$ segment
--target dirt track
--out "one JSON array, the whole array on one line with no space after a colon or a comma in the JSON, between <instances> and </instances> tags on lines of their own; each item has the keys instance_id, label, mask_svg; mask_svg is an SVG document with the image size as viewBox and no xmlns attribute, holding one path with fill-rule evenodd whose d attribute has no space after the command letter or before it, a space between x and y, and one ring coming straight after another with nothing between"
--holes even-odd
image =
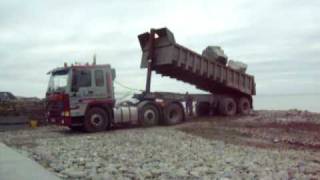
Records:
<instances>
[{"instance_id":1,"label":"dirt track","mask_svg":"<svg viewBox=\"0 0 320 180\"><path fill-rule=\"evenodd\" d=\"M196 118L192 122L180 125L178 129L183 131L189 133L209 139L224 141L226 143L245 146L252 146L260 148L302 149L315 150L320 150L320 114L313 113L295 110L291 110L289 111L257 111L249 116L241 117L232 117Z\"/></svg>"}]
</instances>

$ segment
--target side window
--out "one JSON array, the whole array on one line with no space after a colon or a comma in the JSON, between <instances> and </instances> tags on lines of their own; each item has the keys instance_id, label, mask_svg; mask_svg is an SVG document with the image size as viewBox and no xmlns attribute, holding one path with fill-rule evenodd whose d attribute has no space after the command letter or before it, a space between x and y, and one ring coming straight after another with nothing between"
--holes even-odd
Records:
<instances>
[{"instance_id":1,"label":"side window","mask_svg":"<svg viewBox=\"0 0 320 180\"><path fill-rule=\"evenodd\" d=\"M78 81L78 86L81 87L90 87L91 85L91 71L89 70L82 70L79 72Z\"/></svg>"},{"instance_id":2,"label":"side window","mask_svg":"<svg viewBox=\"0 0 320 180\"><path fill-rule=\"evenodd\" d=\"M95 70L95 83L97 87L105 86L104 85L104 80L103 71L101 70Z\"/></svg>"}]
</instances>

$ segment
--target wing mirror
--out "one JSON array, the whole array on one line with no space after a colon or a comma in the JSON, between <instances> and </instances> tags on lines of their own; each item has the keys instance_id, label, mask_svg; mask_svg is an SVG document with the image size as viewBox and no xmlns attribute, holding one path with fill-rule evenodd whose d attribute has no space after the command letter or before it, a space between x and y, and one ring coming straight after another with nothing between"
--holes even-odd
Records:
<instances>
[{"instance_id":1,"label":"wing mirror","mask_svg":"<svg viewBox=\"0 0 320 180\"><path fill-rule=\"evenodd\" d=\"M112 68L111 71L112 79L113 81L116 77L116 70Z\"/></svg>"}]
</instances>

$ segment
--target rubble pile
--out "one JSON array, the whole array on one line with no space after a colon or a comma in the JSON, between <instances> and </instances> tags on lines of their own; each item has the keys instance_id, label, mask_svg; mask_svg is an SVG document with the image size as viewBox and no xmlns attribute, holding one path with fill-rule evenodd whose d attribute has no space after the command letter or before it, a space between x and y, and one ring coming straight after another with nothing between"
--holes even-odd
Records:
<instances>
[{"instance_id":1,"label":"rubble pile","mask_svg":"<svg viewBox=\"0 0 320 180\"><path fill-rule=\"evenodd\" d=\"M40 123L45 123L45 105L44 101L35 101L17 100L13 100L11 101L0 101L0 124L3 125L9 124L8 125L13 124L26 123L30 121L28 120L36 120Z\"/></svg>"},{"instance_id":2,"label":"rubble pile","mask_svg":"<svg viewBox=\"0 0 320 180\"><path fill-rule=\"evenodd\" d=\"M223 49L219 46L207 46L202 52L202 56L206 58L210 61L220 63L218 64L226 65L230 68L237 71L244 73L246 72L248 65L240 61L231 60L228 60L228 56L225 53Z\"/></svg>"}]
</instances>

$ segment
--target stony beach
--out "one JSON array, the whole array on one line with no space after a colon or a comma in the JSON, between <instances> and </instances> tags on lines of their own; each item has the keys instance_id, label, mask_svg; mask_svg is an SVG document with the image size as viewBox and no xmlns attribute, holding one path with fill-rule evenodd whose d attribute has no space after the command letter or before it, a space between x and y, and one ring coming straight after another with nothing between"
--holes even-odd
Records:
<instances>
[{"instance_id":1,"label":"stony beach","mask_svg":"<svg viewBox=\"0 0 320 180\"><path fill-rule=\"evenodd\" d=\"M315 126L320 123L319 114L300 111L289 111L285 112L275 111L258 111L247 117L234 117L230 119L223 117L217 117L193 119L186 123L171 127L161 126L146 128L135 127L115 129L105 132L89 134L78 132L72 132L66 128L54 126L49 126L32 129L0 132L0 141L14 148L40 163L44 167L53 172L62 179L178 179L316 179L320 178L320 154L317 146L308 146L304 144L291 144L284 140L287 133L280 137L279 130L280 125L301 122L313 123ZM268 131L278 133L276 136L266 135ZM318 137L312 140L312 144L320 143ZM299 131L302 137L305 129L298 129L295 134ZM273 126L268 129L270 123L279 125L279 127ZM266 127L255 127L258 122ZM282 131L290 133L290 129ZM307 130L311 133L318 133L313 131ZM298 136L293 139L299 141ZM220 135L216 133L220 130Z\"/></svg>"}]
</instances>

